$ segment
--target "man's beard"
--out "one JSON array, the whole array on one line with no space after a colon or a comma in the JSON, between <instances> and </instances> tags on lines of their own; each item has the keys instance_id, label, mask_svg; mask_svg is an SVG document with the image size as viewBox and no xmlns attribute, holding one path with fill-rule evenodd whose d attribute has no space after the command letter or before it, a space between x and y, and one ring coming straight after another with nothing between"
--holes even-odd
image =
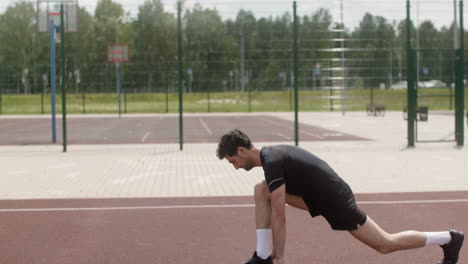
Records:
<instances>
[{"instance_id":1,"label":"man's beard","mask_svg":"<svg viewBox=\"0 0 468 264\"><path fill-rule=\"evenodd\" d=\"M251 163L247 163L244 167L244 170L249 171L254 167Z\"/></svg>"}]
</instances>

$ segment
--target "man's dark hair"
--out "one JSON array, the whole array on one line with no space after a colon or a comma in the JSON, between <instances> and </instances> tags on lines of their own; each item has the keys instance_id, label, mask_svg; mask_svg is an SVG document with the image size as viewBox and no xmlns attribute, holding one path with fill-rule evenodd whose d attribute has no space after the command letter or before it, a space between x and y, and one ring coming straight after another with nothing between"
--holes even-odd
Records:
<instances>
[{"instance_id":1,"label":"man's dark hair","mask_svg":"<svg viewBox=\"0 0 468 264\"><path fill-rule=\"evenodd\" d=\"M222 160L226 155L233 156L237 154L237 147L244 147L248 149L252 149L252 144L250 139L245 133L238 129L235 129L230 131L223 136L222 136L218 146L217 153L217 157Z\"/></svg>"}]
</instances>

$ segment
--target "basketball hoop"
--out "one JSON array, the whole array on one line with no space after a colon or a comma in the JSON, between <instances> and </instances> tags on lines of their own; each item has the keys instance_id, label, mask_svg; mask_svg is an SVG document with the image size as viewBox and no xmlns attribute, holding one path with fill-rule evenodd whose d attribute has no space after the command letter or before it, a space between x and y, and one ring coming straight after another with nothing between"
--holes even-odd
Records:
<instances>
[{"instance_id":1,"label":"basketball hoop","mask_svg":"<svg viewBox=\"0 0 468 264\"><path fill-rule=\"evenodd\" d=\"M64 32L78 32L78 6L76 0L37 0L37 20L38 32L48 33L50 30L51 21L53 20L56 27L63 27ZM61 25L60 9L63 5L63 15L64 25Z\"/></svg>"},{"instance_id":2,"label":"basketball hoop","mask_svg":"<svg viewBox=\"0 0 468 264\"><path fill-rule=\"evenodd\" d=\"M109 44L107 47L107 60L109 63L113 63L118 64L129 61L129 48L128 44Z\"/></svg>"},{"instance_id":3,"label":"basketball hoop","mask_svg":"<svg viewBox=\"0 0 468 264\"><path fill-rule=\"evenodd\" d=\"M122 59L123 55L123 50L115 49L117 50L112 50L113 57L113 61L117 64L115 65L119 65Z\"/></svg>"},{"instance_id":4,"label":"basketball hoop","mask_svg":"<svg viewBox=\"0 0 468 264\"><path fill-rule=\"evenodd\" d=\"M61 24L61 19L60 12L49 12L48 15L49 26L48 29L50 30L51 23L52 21L54 22L55 30L55 43L59 44L60 42L61 44L61 36L60 32ZM66 12L64 15L64 18L66 18Z\"/></svg>"},{"instance_id":5,"label":"basketball hoop","mask_svg":"<svg viewBox=\"0 0 468 264\"><path fill-rule=\"evenodd\" d=\"M120 63L124 62L128 62L129 58L129 48L128 44L110 44L108 45L107 46L107 62L112 63L114 63L116 67L117 87L118 98L119 112L119 119L121 116L121 95L122 91L121 76L121 70Z\"/></svg>"}]
</instances>

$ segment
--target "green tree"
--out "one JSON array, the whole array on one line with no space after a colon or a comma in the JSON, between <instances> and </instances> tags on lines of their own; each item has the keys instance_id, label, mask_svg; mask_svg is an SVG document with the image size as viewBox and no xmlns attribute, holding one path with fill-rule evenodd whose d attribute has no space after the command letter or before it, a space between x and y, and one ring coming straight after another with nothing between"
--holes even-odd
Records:
<instances>
[{"instance_id":1,"label":"green tree","mask_svg":"<svg viewBox=\"0 0 468 264\"><path fill-rule=\"evenodd\" d=\"M43 53L45 45L45 36L37 33L36 17L36 13L34 9L34 4L30 2L21 1L15 2L13 6L9 6L5 12L0 18L0 51L4 74L10 76L8 83L16 83L16 88L18 92L29 93L39 91L38 82L39 77L38 68L42 58L44 58ZM9 89L14 88L10 85Z\"/></svg>"},{"instance_id":2,"label":"green tree","mask_svg":"<svg viewBox=\"0 0 468 264\"><path fill-rule=\"evenodd\" d=\"M107 59L106 49L107 45L125 43L120 37L120 33L119 29L123 27L125 15L122 5L111 0L99 0L96 7L95 12L94 29L96 36L94 40L96 44L95 51L97 55L97 63L101 63L104 67L100 66L104 69L105 74L103 75L96 76L98 83L105 84L96 86L99 92L102 88L106 91L115 91L115 87L113 84L115 81L116 76L114 67L106 63Z\"/></svg>"},{"instance_id":3,"label":"green tree","mask_svg":"<svg viewBox=\"0 0 468 264\"><path fill-rule=\"evenodd\" d=\"M377 86L381 83L388 83L388 78L389 74L394 75L390 72L390 68L397 60L397 56L392 54L397 43L396 34L393 25L388 22L384 17L376 16L366 13L361 21L359 26L352 34L354 51L351 56L354 62L351 68L356 68L353 75L363 79L364 87L368 88Z\"/></svg>"},{"instance_id":4,"label":"green tree","mask_svg":"<svg viewBox=\"0 0 468 264\"><path fill-rule=\"evenodd\" d=\"M399 21L397 27L397 31L396 50L398 50L397 61L398 66L397 71L397 75L399 80L407 81L407 26L406 19ZM411 25L410 26L411 35L410 36L411 47L414 48L416 47L415 43L416 39L416 33L415 35L416 29L410 20Z\"/></svg>"},{"instance_id":5,"label":"green tree","mask_svg":"<svg viewBox=\"0 0 468 264\"><path fill-rule=\"evenodd\" d=\"M91 91L98 90L95 80L102 69L102 56L98 56L104 52L102 47L98 46L97 41L93 41L97 38L96 33L95 18L83 7L79 7L77 11L78 13L78 32L74 33L69 33L65 34L67 53L66 51L67 63L67 71L70 78L67 83L70 88L67 92L73 92L77 93L85 89L85 91ZM78 77L80 82L78 86Z\"/></svg>"},{"instance_id":6,"label":"green tree","mask_svg":"<svg viewBox=\"0 0 468 264\"><path fill-rule=\"evenodd\" d=\"M322 78L330 76L332 65L332 60L334 57L341 56L335 51L330 50L335 47L335 43L332 39L341 39L341 31L333 31L333 19L328 9L321 8L315 12L310 16L304 16L302 20L302 25L300 31L301 68L303 69L304 78L315 80L315 84L311 82L307 83L313 87L318 87L325 84L320 81Z\"/></svg>"},{"instance_id":7,"label":"green tree","mask_svg":"<svg viewBox=\"0 0 468 264\"><path fill-rule=\"evenodd\" d=\"M187 10L184 16L184 22L185 26L184 30L186 43L185 47L185 65L187 69L190 68L193 76L193 82L191 76L187 76L188 89L201 91L212 90L219 90L223 85L223 81L227 82L229 67L229 62L231 58L228 54L233 46L233 40L231 36L226 35L226 27L217 11L210 9L205 9L197 3L192 10Z\"/></svg>"},{"instance_id":8,"label":"green tree","mask_svg":"<svg viewBox=\"0 0 468 264\"><path fill-rule=\"evenodd\" d=\"M260 18L257 23L257 38L255 38L255 47L257 56L253 59L257 61L256 66L259 77L254 79L257 89L269 90L276 89L285 89L288 84L288 76L290 76L292 62L291 58L292 46L292 28L291 17L289 13L284 13L283 15L275 18L271 17L267 18Z\"/></svg>"},{"instance_id":9,"label":"green tree","mask_svg":"<svg viewBox=\"0 0 468 264\"><path fill-rule=\"evenodd\" d=\"M132 27L135 36L132 42L133 52L133 60L139 63L131 63L131 72L129 76L135 83L139 87L146 87L147 90L154 90L155 87L163 87L167 80L171 78L176 78L173 72L177 69L176 59L177 37L177 22L175 16L164 11L163 3L159 0L146 0L143 5L139 7L139 12L136 21L133 22Z\"/></svg>"},{"instance_id":10,"label":"green tree","mask_svg":"<svg viewBox=\"0 0 468 264\"><path fill-rule=\"evenodd\" d=\"M436 73L440 73L438 76L442 75L441 74L441 68L439 67L443 55L440 51L436 51L433 47L440 47L441 42L439 37L439 33L431 21L423 21L419 28L419 36L420 48L425 49L430 49L423 51L419 52L420 74L420 81L426 81L431 79L435 79L437 75ZM428 69L429 73L427 76L422 69Z\"/></svg>"},{"instance_id":11,"label":"green tree","mask_svg":"<svg viewBox=\"0 0 468 264\"><path fill-rule=\"evenodd\" d=\"M441 76L442 74L441 80L449 86L455 83L455 76L454 72L455 68L455 51L452 52L445 52L441 62ZM454 27L453 23L448 27L442 27L439 33L440 35L440 48L448 50L454 50ZM466 45L465 47L465 55L466 53ZM465 64L465 71L467 66ZM465 31L465 35L467 34Z\"/></svg>"},{"instance_id":12,"label":"green tree","mask_svg":"<svg viewBox=\"0 0 468 264\"><path fill-rule=\"evenodd\" d=\"M259 69L255 69L255 62L252 58L255 56L256 48L255 50L256 26L257 20L252 12L241 9L237 15L233 35L238 39L238 43L240 50L243 50L244 56L244 60L242 60L242 56L240 54L238 58L239 72L239 79L241 83L240 88L246 89L245 85L249 85L254 79L252 75L253 71ZM244 75L242 78L242 67L244 70ZM244 80L244 86L242 86L242 80Z\"/></svg>"}]
</instances>

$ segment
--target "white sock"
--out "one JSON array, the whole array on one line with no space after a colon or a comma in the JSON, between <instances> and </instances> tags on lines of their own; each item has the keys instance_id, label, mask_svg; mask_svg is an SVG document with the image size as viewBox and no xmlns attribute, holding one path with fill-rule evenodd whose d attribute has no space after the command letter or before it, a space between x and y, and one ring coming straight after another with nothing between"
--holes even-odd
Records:
<instances>
[{"instance_id":1,"label":"white sock","mask_svg":"<svg viewBox=\"0 0 468 264\"><path fill-rule=\"evenodd\" d=\"M257 249L256 247L257 256L263 259L267 259L270 254L270 248L269 250L270 242L270 229L258 229L256 230L257 236Z\"/></svg>"},{"instance_id":2,"label":"white sock","mask_svg":"<svg viewBox=\"0 0 468 264\"><path fill-rule=\"evenodd\" d=\"M450 242L451 240L451 236L449 232L447 231L445 232L425 232L426 236L426 246L429 245L444 245Z\"/></svg>"}]
</instances>

